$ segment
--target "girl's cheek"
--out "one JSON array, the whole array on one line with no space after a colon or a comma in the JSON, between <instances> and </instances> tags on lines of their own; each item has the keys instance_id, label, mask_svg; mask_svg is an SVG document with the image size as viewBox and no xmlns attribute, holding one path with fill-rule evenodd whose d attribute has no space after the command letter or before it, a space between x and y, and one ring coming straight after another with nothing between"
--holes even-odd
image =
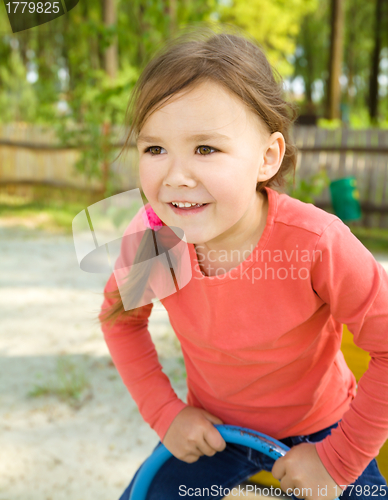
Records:
<instances>
[{"instance_id":1,"label":"girl's cheek","mask_svg":"<svg viewBox=\"0 0 388 500\"><path fill-rule=\"evenodd\" d=\"M142 160L144 161L140 161L139 166L139 172L140 178L141 178L145 181L155 181L163 175L163 170L161 166L162 165L155 165L155 162L149 163L151 162L147 162L147 159Z\"/></svg>"},{"instance_id":2,"label":"girl's cheek","mask_svg":"<svg viewBox=\"0 0 388 500\"><path fill-rule=\"evenodd\" d=\"M155 182L155 176L151 168L147 167L147 165L140 165L139 168L139 172L140 182L142 186L143 190L152 188L152 186Z\"/></svg>"}]
</instances>

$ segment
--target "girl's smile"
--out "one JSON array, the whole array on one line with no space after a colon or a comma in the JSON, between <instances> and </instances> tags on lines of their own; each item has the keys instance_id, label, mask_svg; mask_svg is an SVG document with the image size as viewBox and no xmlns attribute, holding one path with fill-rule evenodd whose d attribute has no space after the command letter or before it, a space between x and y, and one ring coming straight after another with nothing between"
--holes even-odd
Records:
<instances>
[{"instance_id":1,"label":"girl's smile","mask_svg":"<svg viewBox=\"0 0 388 500\"><path fill-rule=\"evenodd\" d=\"M206 202L206 204L190 203L189 202L183 203L184 202L179 203L179 206L175 205L173 201L170 205L173 211L178 215L187 217L188 216L192 216L203 212L208 205ZM186 206L181 206L184 205Z\"/></svg>"},{"instance_id":2,"label":"girl's smile","mask_svg":"<svg viewBox=\"0 0 388 500\"><path fill-rule=\"evenodd\" d=\"M271 135L264 123L236 96L215 82L207 81L198 84L189 90L175 95L149 116L141 130L138 139L140 180L144 192L153 209L166 225L180 227L184 232L188 243L204 244L208 250L222 248L229 249L236 248L258 236L258 228L265 228L265 196L256 190L256 184L274 176L280 167L284 152L284 139L280 131Z\"/></svg>"}]
</instances>

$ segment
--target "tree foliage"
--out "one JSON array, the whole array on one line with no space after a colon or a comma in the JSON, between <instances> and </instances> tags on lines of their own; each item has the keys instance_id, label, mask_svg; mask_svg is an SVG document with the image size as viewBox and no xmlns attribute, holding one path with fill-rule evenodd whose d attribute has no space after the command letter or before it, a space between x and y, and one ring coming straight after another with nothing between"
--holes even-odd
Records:
<instances>
[{"instance_id":1,"label":"tree foliage","mask_svg":"<svg viewBox=\"0 0 388 500\"><path fill-rule=\"evenodd\" d=\"M296 48L296 39L300 31L303 19L317 8L318 0L249 0L235 0L231 5L220 7L220 20L233 23L243 28L257 40L265 49L270 61L284 77L291 75L293 71L291 60Z\"/></svg>"},{"instance_id":2,"label":"tree foliage","mask_svg":"<svg viewBox=\"0 0 388 500\"><path fill-rule=\"evenodd\" d=\"M341 82L342 94L341 99L343 105L349 106L355 123L360 123L364 128L368 126L369 122L365 112L370 99L369 92L369 82L372 57L375 40L375 10L377 0L366 2L359 0L345 0L344 50ZM327 101L327 88L329 61L330 23L330 0L318 0L318 5L316 9L306 15L302 22L302 27L296 39L296 46L293 79L302 78L306 91L304 105L308 107L310 88L314 98L314 103L318 114L323 115ZM387 114L387 86L380 86L379 93L382 99L380 110L380 121L386 120ZM388 45L388 36L384 37L381 56ZM385 25L388 25L388 7L383 14Z\"/></svg>"}]
</instances>

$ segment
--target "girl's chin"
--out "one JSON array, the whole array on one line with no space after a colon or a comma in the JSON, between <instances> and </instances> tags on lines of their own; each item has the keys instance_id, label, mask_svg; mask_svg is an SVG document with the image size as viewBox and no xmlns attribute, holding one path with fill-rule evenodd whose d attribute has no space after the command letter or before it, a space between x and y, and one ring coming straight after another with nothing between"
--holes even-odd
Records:
<instances>
[{"instance_id":1,"label":"girl's chin","mask_svg":"<svg viewBox=\"0 0 388 500\"><path fill-rule=\"evenodd\" d=\"M222 231L217 230L210 228L207 231L203 226L198 228L188 227L183 224L171 224L172 226L179 227L184 233L185 239L188 244L194 244L196 245L205 244L213 240L222 234Z\"/></svg>"},{"instance_id":2,"label":"girl's chin","mask_svg":"<svg viewBox=\"0 0 388 500\"><path fill-rule=\"evenodd\" d=\"M189 235L185 234L186 242L189 244L193 244L197 245L203 243L204 243L208 240L205 239L204 241L203 237L197 237L193 235Z\"/></svg>"},{"instance_id":3,"label":"girl's chin","mask_svg":"<svg viewBox=\"0 0 388 500\"><path fill-rule=\"evenodd\" d=\"M184 228L181 228L184 232L185 239L188 244L196 244L194 245L202 244L209 240L211 238L207 238L205 234L204 236L203 230L201 233L194 231L190 231L186 232L185 233Z\"/></svg>"}]
</instances>

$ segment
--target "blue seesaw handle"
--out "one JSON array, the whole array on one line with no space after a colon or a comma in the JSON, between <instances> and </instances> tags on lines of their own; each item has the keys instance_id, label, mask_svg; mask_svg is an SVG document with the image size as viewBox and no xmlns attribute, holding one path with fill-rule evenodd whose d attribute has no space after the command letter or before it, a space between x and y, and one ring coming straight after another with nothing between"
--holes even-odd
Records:
<instances>
[{"instance_id":1,"label":"blue seesaw handle","mask_svg":"<svg viewBox=\"0 0 388 500\"><path fill-rule=\"evenodd\" d=\"M228 443L233 443L249 447L258 451L276 460L285 454L290 448L279 441L259 432L245 428L229 425L215 425L223 438ZM159 469L172 455L162 443L143 464L140 469L135 479L129 498L129 500L146 500L146 496L153 479Z\"/></svg>"}]
</instances>

